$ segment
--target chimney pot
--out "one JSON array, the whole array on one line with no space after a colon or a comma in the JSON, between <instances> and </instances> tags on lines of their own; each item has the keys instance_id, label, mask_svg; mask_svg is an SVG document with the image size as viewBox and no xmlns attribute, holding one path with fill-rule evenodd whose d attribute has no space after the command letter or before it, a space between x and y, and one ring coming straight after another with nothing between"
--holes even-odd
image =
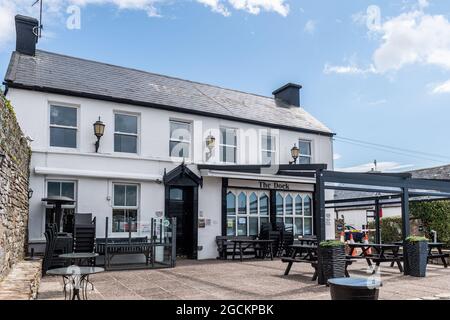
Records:
<instances>
[{"instance_id":1,"label":"chimney pot","mask_svg":"<svg viewBox=\"0 0 450 320\"><path fill-rule=\"evenodd\" d=\"M280 100L290 105L292 105L300 107L300 90L302 86L297 84L291 83L289 83L274 91L273 94L275 98L276 99Z\"/></svg>"},{"instance_id":2,"label":"chimney pot","mask_svg":"<svg viewBox=\"0 0 450 320\"><path fill-rule=\"evenodd\" d=\"M38 41L38 30L39 24L38 20L33 18L21 15L15 15L16 35L16 51L23 54L34 56L36 49L36 45Z\"/></svg>"}]
</instances>

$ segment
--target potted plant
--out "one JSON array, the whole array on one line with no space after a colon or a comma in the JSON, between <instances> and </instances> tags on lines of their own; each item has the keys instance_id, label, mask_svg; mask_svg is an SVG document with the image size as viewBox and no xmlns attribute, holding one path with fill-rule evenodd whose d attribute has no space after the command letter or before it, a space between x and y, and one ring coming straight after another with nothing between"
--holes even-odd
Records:
<instances>
[{"instance_id":1,"label":"potted plant","mask_svg":"<svg viewBox=\"0 0 450 320\"><path fill-rule=\"evenodd\" d=\"M345 251L345 247L343 243L339 241L324 241L319 244L319 263L322 267L322 272L320 277L319 275L319 284L327 284L328 279L345 277L346 257ZM320 275L320 269L319 272Z\"/></svg>"},{"instance_id":2,"label":"potted plant","mask_svg":"<svg viewBox=\"0 0 450 320\"><path fill-rule=\"evenodd\" d=\"M426 270L428 259L428 239L425 237L411 236L406 239L404 246L405 252L405 268L408 274L412 276L419 277L426 277Z\"/></svg>"}]
</instances>

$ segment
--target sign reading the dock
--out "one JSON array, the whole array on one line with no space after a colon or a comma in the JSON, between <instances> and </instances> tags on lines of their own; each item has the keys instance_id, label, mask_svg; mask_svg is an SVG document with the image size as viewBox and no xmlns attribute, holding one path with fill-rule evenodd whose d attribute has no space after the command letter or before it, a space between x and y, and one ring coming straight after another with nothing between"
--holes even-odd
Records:
<instances>
[{"instance_id":1,"label":"sign reading the dock","mask_svg":"<svg viewBox=\"0 0 450 320\"><path fill-rule=\"evenodd\" d=\"M259 184L261 189L264 189L283 190L287 191L290 190L289 184L287 183L273 182L266 182L260 181Z\"/></svg>"}]
</instances>

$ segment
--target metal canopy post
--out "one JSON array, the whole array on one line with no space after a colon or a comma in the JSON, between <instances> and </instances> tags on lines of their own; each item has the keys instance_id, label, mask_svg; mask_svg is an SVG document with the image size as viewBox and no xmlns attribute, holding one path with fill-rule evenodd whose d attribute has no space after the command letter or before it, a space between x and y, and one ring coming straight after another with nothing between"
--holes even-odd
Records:
<instances>
[{"instance_id":1,"label":"metal canopy post","mask_svg":"<svg viewBox=\"0 0 450 320\"><path fill-rule=\"evenodd\" d=\"M410 219L409 206L409 192L408 188L403 188L402 191L401 201L402 205L402 235L403 243L407 242L406 241L406 239L410 234L410 222L409 217ZM404 259L404 274L407 275L409 274L409 268L406 256L407 256L405 251L403 255Z\"/></svg>"},{"instance_id":2,"label":"metal canopy post","mask_svg":"<svg viewBox=\"0 0 450 320\"><path fill-rule=\"evenodd\" d=\"M376 238L375 236L376 242L377 244L381 244L382 240L381 235L381 227L380 214L381 208L379 200L375 200L375 216L376 234Z\"/></svg>"},{"instance_id":3,"label":"metal canopy post","mask_svg":"<svg viewBox=\"0 0 450 320\"><path fill-rule=\"evenodd\" d=\"M323 170L316 170L316 182L314 194L314 203L315 201L314 209L314 213L315 227L318 244L320 245L320 242L326 240L325 219L325 186L323 174ZM323 272L323 266L321 262L321 254L319 249L318 251L317 272L318 276L317 278L320 285L326 284Z\"/></svg>"}]
</instances>

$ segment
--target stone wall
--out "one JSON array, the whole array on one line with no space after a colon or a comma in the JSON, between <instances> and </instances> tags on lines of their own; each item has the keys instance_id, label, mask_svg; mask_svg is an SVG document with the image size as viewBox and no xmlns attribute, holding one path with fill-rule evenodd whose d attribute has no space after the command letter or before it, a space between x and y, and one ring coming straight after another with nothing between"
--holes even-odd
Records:
<instances>
[{"instance_id":1,"label":"stone wall","mask_svg":"<svg viewBox=\"0 0 450 320\"><path fill-rule=\"evenodd\" d=\"M13 108L0 92L0 281L5 277L13 265L24 258L26 248L28 240L27 236L28 232L28 215L29 211L28 200L29 178L29 167L31 155L30 149L17 122Z\"/></svg>"}]
</instances>

